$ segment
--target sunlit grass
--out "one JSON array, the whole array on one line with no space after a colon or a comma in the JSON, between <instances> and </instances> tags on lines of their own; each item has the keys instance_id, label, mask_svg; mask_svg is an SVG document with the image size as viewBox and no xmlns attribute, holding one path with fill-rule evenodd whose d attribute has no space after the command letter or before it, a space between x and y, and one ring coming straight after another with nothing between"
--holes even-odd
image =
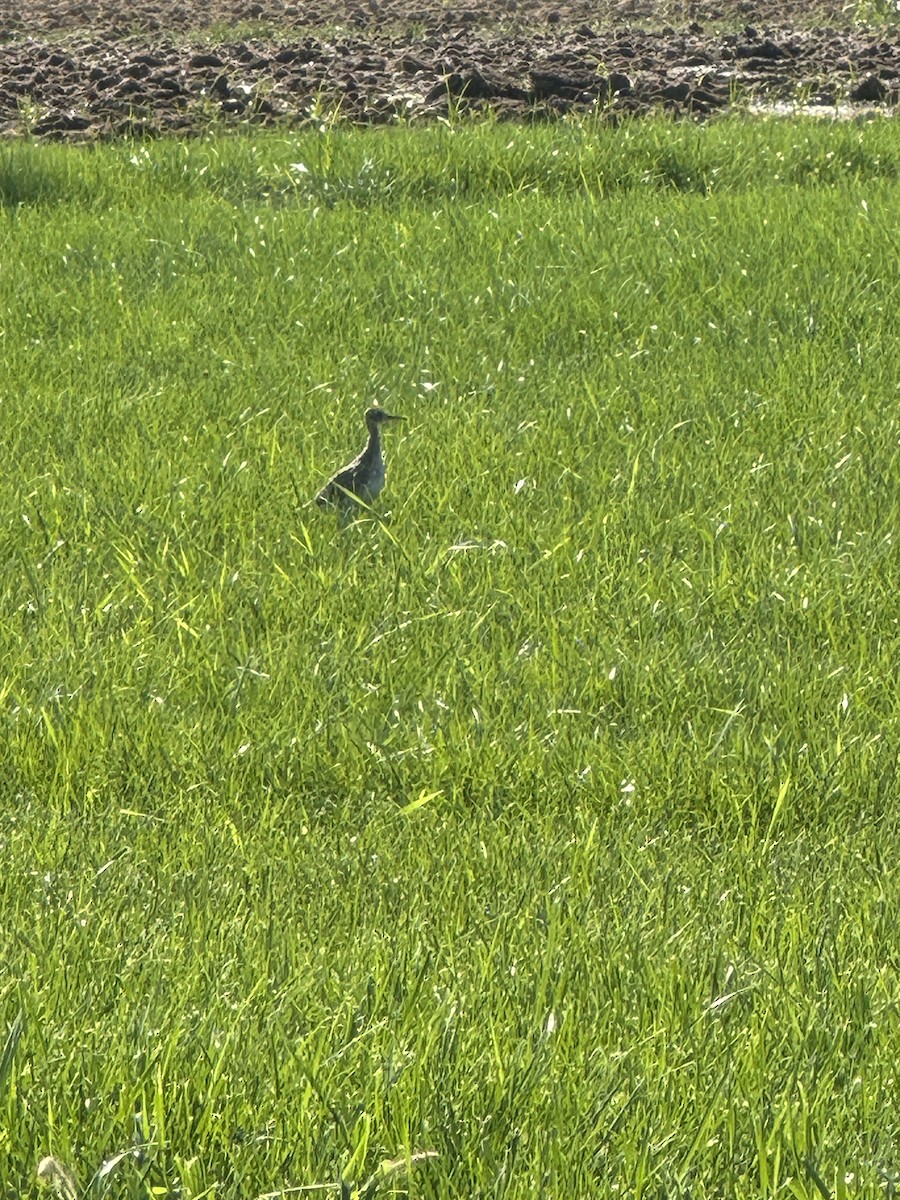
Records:
<instances>
[{"instance_id":1,"label":"sunlit grass","mask_svg":"<svg viewBox=\"0 0 900 1200\"><path fill-rule=\"evenodd\" d=\"M2 385L0 700L4 932L1 1176L9 1198L33 1194L37 1162L51 1153L85 1184L104 1161L136 1147L92 1185L92 1195L247 1198L336 1179L419 1196L861 1196L894 1189L896 1126L897 691L898 280L896 262L900 136L893 125L648 124L621 129L476 127L93 148L8 147L0 164L0 342ZM409 418L406 432L388 434L384 517L342 530L307 501L362 441L362 408L374 398ZM379 1164L429 1152L408 1171L379 1175Z\"/></svg>"}]
</instances>

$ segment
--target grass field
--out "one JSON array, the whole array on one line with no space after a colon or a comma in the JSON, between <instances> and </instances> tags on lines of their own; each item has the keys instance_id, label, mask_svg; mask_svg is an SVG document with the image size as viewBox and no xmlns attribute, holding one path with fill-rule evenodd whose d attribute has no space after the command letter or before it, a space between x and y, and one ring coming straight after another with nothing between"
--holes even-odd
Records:
<instances>
[{"instance_id":1,"label":"grass field","mask_svg":"<svg viewBox=\"0 0 900 1200\"><path fill-rule=\"evenodd\" d=\"M321 1184L325 1194L432 1197L853 1197L894 1195L900 1166L898 928L898 457L900 453L900 125L726 122L699 127L650 121L614 131L588 125L321 132L85 149L19 144L0 149L0 421L2 425L0 637L0 873L4 942L0 984L0 1179L9 1200L38 1195L37 1161L51 1153L77 1173L82 1196L246 1200ZM409 419L389 436L384 518L341 529L308 502L329 473L361 445L363 407L374 398Z\"/></svg>"}]
</instances>

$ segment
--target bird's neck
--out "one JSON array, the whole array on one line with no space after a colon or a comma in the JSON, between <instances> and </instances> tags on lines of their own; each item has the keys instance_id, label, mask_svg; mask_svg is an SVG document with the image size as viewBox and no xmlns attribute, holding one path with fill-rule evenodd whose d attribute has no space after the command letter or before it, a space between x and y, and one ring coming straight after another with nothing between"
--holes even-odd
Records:
<instances>
[{"instance_id":1,"label":"bird's neck","mask_svg":"<svg viewBox=\"0 0 900 1200\"><path fill-rule=\"evenodd\" d=\"M379 431L377 426L373 425L369 427L367 444L365 450L366 456L378 456L381 451Z\"/></svg>"}]
</instances>

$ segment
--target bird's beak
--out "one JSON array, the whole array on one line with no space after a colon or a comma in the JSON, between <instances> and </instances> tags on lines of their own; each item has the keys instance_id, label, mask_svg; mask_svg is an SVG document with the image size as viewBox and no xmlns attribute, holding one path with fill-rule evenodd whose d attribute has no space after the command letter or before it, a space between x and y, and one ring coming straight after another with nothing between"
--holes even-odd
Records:
<instances>
[{"instance_id":1,"label":"bird's beak","mask_svg":"<svg viewBox=\"0 0 900 1200\"><path fill-rule=\"evenodd\" d=\"M387 420L400 421L404 421L407 419L403 416L385 413L383 418Z\"/></svg>"}]
</instances>

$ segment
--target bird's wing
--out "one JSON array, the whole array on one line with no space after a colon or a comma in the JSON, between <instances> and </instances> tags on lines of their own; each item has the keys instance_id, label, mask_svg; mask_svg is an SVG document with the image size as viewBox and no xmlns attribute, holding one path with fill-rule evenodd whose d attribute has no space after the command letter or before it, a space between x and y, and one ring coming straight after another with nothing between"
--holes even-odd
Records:
<instances>
[{"instance_id":1,"label":"bird's wing","mask_svg":"<svg viewBox=\"0 0 900 1200\"><path fill-rule=\"evenodd\" d=\"M357 458L337 472L325 485L317 495L316 502L320 505L328 505L348 501L347 492L356 494L358 474L361 464L361 459Z\"/></svg>"}]
</instances>

